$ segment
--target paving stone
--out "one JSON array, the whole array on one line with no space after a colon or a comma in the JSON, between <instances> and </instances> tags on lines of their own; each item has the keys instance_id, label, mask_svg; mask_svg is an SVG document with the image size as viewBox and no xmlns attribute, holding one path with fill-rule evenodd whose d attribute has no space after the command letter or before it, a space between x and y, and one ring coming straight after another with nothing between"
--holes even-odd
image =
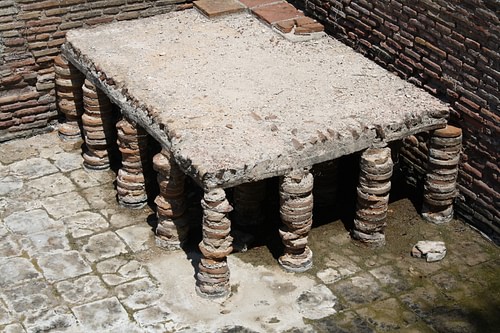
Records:
<instances>
[{"instance_id":1,"label":"paving stone","mask_svg":"<svg viewBox=\"0 0 500 333\"><path fill-rule=\"evenodd\" d=\"M28 315L31 317L35 317L41 314L45 311L58 305L60 301L56 296L55 290L48 284L44 281L40 280L32 280L15 287L3 291L5 298L4 298L9 309L19 315L23 314Z\"/></svg>"},{"instance_id":2,"label":"paving stone","mask_svg":"<svg viewBox=\"0 0 500 333\"><path fill-rule=\"evenodd\" d=\"M134 312L133 316L134 318L140 326L146 328L151 326L154 330L156 324L162 324L167 321L172 320L171 311L163 305L154 305L150 307ZM165 325L158 325L158 328L165 330Z\"/></svg>"},{"instance_id":3,"label":"paving stone","mask_svg":"<svg viewBox=\"0 0 500 333\"><path fill-rule=\"evenodd\" d=\"M490 260L489 256L481 247L481 246L474 242L464 242L459 244L458 249L461 254L461 258L467 265L472 267Z\"/></svg>"},{"instance_id":4,"label":"paving stone","mask_svg":"<svg viewBox=\"0 0 500 333\"><path fill-rule=\"evenodd\" d=\"M107 183L112 184L114 180L115 176L112 172L104 171L87 171L84 169L77 169L79 170L72 171L69 176L77 185L79 188L83 189L91 187L95 187Z\"/></svg>"},{"instance_id":5,"label":"paving stone","mask_svg":"<svg viewBox=\"0 0 500 333\"><path fill-rule=\"evenodd\" d=\"M102 277L106 284L113 286L127 282L137 278L149 276L145 267L139 262L135 260L131 260L129 261L122 258L117 257L103 261L97 264L97 271L102 274Z\"/></svg>"},{"instance_id":6,"label":"paving stone","mask_svg":"<svg viewBox=\"0 0 500 333\"><path fill-rule=\"evenodd\" d=\"M90 237L86 245L82 249L85 256L90 262L94 262L116 256L120 254L127 253L126 245L123 242L115 233L109 231L104 233L98 234Z\"/></svg>"},{"instance_id":7,"label":"paving stone","mask_svg":"<svg viewBox=\"0 0 500 333\"><path fill-rule=\"evenodd\" d=\"M383 299L388 297L387 293L383 291L376 281L374 277L367 273L363 273L338 282L332 285L332 289L335 295L342 296L345 300L351 304L361 304Z\"/></svg>"},{"instance_id":8,"label":"paving stone","mask_svg":"<svg viewBox=\"0 0 500 333\"><path fill-rule=\"evenodd\" d=\"M82 155L78 152L61 152L53 155L51 158L54 162L54 165L62 172L67 172L82 168Z\"/></svg>"},{"instance_id":9,"label":"paving stone","mask_svg":"<svg viewBox=\"0 0 500 333\"><path fill-rule=\"evenodd\" d=\"M318 328L319 332L338 333L375 333L375 330L364 319L360 317L355 313L350 311L346 311L336 316L330 316L313 322L313 326Z\"/></svg>"},{"instance_id":10,"label":"paving stone","mask_svg":"<svg viewBox=\"0 0 500 333\"><path fill-rule=\"evenodd\" d=\"M4 327L3 330L4 333L21 333L26 332L23 326L19 323L13 323L15 324L11 324Z\"/></svg>"},{"instance_id":11,"label":"paving stone","mask_svg":"<svg viewBox=\"0 0 500 333\"><path fill-rule=\"evenodd\" d=\"M138 252L146 250L150 248L150 244L154 244L154 233L151 227L145 221L140 225L132 226L121 229L116 231L116 232L134 252Z\"/></svg>"},{"instance_id":12,"label":"paving stone","mask_svg":"<svg viewBox=\"0 0 500 333\"><path fill-rule=\"evenodd\" d=\"M4 221L2 220L0 220L0 237L4 237L10 234L6 227L3 224Z\"/></svg>"},{"instance_id":13,"label":"paving stone","mask_svg":"<svg viewBox=\"0 0 500 333\"><path fill-rule=\"evenodd\" d=\"M156 285L150 278L143 278L138 280L137 280L117 286L115 289L116 295L127 307L135 310L145 308L153 304L161 298L162 294Z\"/></svg>"},{"instance_id":14,"label":"paving stone","mask_svg":"<svg viewBox=\"0 0 500 333\"><path fill-rule=\"evenodd\" d=\"M63 250L70 250L69 240L66 236L66 231L63 227L56 229L48 229L48 230L33 234L29 234L28 237L30 241L28 248L28 253L32 256L37 256L48 253L52 251Z\"/></svg>"},{"instance_id":15,"label":"paving stone","mask_svg":"<svg viewBox=\"0 0 500 333\"><path fill-rule=\"evenodd\" d=\"M111 329L123 328L130 324L130 321L127 313L116 297L109 298L97 301L74 307L72 309L79 323L86 329L91 332L110 332Z\"/></svg>"},{"instance_id":16,"label":"paving stone","mask_svg":"<svg viewBox=\"0 0 500 333\"><path fill-rule=\"evenodd\" d=\"M43 206L52 217L59 219L65 216L71 215L77 212L88 210L90 209L89 205L81 195L75 192L70 192L72 193L63 194L43 199L42 204Z\"/></svg>"},{"instance_id":17,"label":"paving stone","mask_svg":"<svg viewBox=\"0 0 500 333\"><path fill-rule=\"evenodd\" d=\"M116 196L116 190L111 187L105 187L102 186L98 187L94 187L85 189L81 191L82 195L88 202L94 211L95 210L104 209L117 208L119 207L117 203Z\"/></svg>"},{"instance_id":18,"label":"paving stone","mask_svg":"<svg viewBox=\"0 0 500 333\"><path fill-rule=\"evenodd\" d=\"M1 235L0 231L0 258L7 258L21 255L23 248L20 244L19 236L15 235L7 234ZM4 228L0 228L1 229L7 230Z\"/></svg>"},{"instance_id":19,"label":"paving stone","mask_svg":"<svg viewBox=\"0 0 500 333\"><path fill-rule=\"evenodd\" d=\"M360 315L360 317L375 327L377 332L398 331L405 327L418 321L417 316L394 298L390 298L386 300L374 303L368 308L362 308L355 311Z\"/></svg>"},{"instance_id":20,"label":"paving stone","mask_svg":"<svg viewBox=\"0 0 500 333\"><path fill-rule=\"evenodd\" d=\"M76 319L67 306L60 306L55 308L44 310L34 316L28 315L24 321L24 325L27 329L27 333L52 332L75 332L76 328Z\"/></svg>"},{"instance_id":21,"label":"paving stone","mask_svg":"<svg viewBox=\"0 0 500 333\"><path fill-rule=\"evenodd\" d=\"M450 272L441 272L430 277L430 280L434 282L434 284L438 287L443 291L447 291L452 290L456 288L458 284L458 282L454 275L449 273Z\"/></svg>"},{"instance_id":22,"label":"paving stone","mask_svg":"<svg viewBox=\"0 0 500 333\"><path fill-rule=\"evenodd\" d=\"M42 268L45 278L50 281L58 281L75 277L86 274L92 271L91 267L86 263L77 251L69 251L65 252L52 253L42 256L38 259L38 265Z\"/></svg>"},{"instance_id":23,"label":"paving stone","mask_svg":"<svg viewBox=\"0 0 500 333\"><path fill-rule=\"evenodd\" d=\"M298 303L300 313L306 318L311 319L318 319L332 315L336 313L334 307L337 299L332 293L330 289L324 285L317 285L302 293L297 300L297 305Z\"/></svg>"},{"instance_id":24,"label":"paving stone","mask_svg":"<svg viewBox=\"0 0 500 333\"><path fill-rule=\"evenodd\" d=\"M297 18L305 15L290 4L285 2L267 6L259 7L252 9L252 11L256 16L264 21L269 24L273 24L280 21Z\"/></svg>"},{"instance_id":25,"label":"paving stone","mask_svg":"<svg viewBox=\"0 0 500 333\"><path fill-rule=\"evenodd\" d=\"M391 290L391 291L398 292L404 291L408 289L408 283L405 281L403 279L396 269L395 267L387 265L373 269L369 271L381 284L382 286Z\"/></svg>"},{"instance_id":26,"label":"paving stone","mask_svg":"<svg viewBox=\"0 0 500 333\"><path fill-rule=\"evenodd\" d=\"M10 215L4 219L5 223L10 230L14 233L21 234L25 235L38 232L49 229L58 229L65 228L61 221L57 221L49 217L46 211L41 209L34 209L36 210L16 212Z\"/></svg>"},{"instance_id":27,"label":"paving stone","mask_svg":"<svg viewBox=\"0 0 500 333\"><path fill-rule=\"evenodd\" d=\"M106 230L109 226L108 222L104 219L102 215L89 211L84 211L62 218L61 220L67 228L73 238L78 238L98 233Z\"/></svg>"},{"instance_id":28,"label":"paving stone","mask_svg":"<svg viewBox=\"0 0 500 333\"><path fill-rule=\"evenodd\" d=\"M125 212L119 212L115 214L112 214L109 221L112 226L118 228L122 228L134 224L141 224L145 223L147 216L143 210L136 210L130 211Z\"/></svg>"},{"instance_id":29,"label":"paving stone","mask_svg":"<svg viewBox=\"0 0 500 333\"><path fill-rule=\"evenodd\" d=\"M46 197L60 194L70 192L76 190L76 186L72 183L70 179L63 175L59 173L51 175L42 177L32 180L25 182L25 191L24 196L27 196L33 199L40 197Z\"/></svg>"},{"instance_id":30,"label":"paving stone","mask_svg":"<svg viewBox=\"0 0 500 333\"><path fill-rule=\"evenodd\" d=\"M0 154L0 160L3 164L8 165L13 163L19 161L25 160L38 155L38 150L32 147L27 146L23 141L22 145L23 149L19 149L21 142L20 140L14 140L2 144L2 154Z\"/></svg>"},{"instance_id":31,"label":"paving stone","mask_svg":"<svg viewBox=\"0 0 500 333\"><path fill-rule=\"evenodd\" d=\"M20 190L23 186L23 181L19 178L15 176L5 176L1 177L0 175L0 196L3 196L12 195Z\"/></svg>"},{"instance_id":32,"label":"paving stone","mask_svg":"<svg viewBox=\"0 0 500 333\"><path fill-rule=\"evenodd\" d=\"M15 258L4 259L0 259L0 272L2 272L0 275L0 287L5 288L30 280L38 278L42 276L36 269L32 263L28 259L20 257L13 257Z\"/></svg>"},{"instance_id":33,"label":"paving stone","mask_svg":"<svg viewBox=\"0 0 500 333\"><path fill-rule=\"evenodd\" d=\"M42 158L34 157L30 158L16 162L10 165L11 174L19 177L25 179L31 179L40 177L51 174L57 173L58 169L47 160Z\"/></svg>"},{"instance_id":34,"label":"paving stone","mask_svg":"<svg viewBox=\"0 0 500 333\"><path fill-rule=\"evenodd\" d=\"M8 309L0 302L0 326L3 325L10 323L14 320L13 319Z\"/></svg>"},{"instance_id":35,"label":"paving stone","mask_svg":"<svg viewBox=\"0 0 500 333\"><path fill-rule=\"evenodd\" d=\"M60 282L55 285L56 289L64 300L70 303L77 304L82 304L104 298L108 295L108 291L104 283L100 280L98 276L88 275L73 280L69 280Z\"/></svg>"},{"instance_id":36,"label":"paving stone","mask_svg":"<svg viewBox=\"0 0 500 333\"><path fill-rule=\"evenodd\" d=\"M346 257L337 253L331 253L328 257L324 258L324 264L327 268L325 270L318 272L318 276L320 279L324 278L326 283L332 283L341 279L351 276L357 272L358 272L362 269L349 259ZM333 280L333 282L329 282Z\"/></svg>"},{"instance_id":37,"label":"paving stone","mask_svg":"<svg viewBox=\"0 0 500 333\"><path fill-rule=\"evenodd\" d=\"M442 305L436 304L433 308L422 316L422 319L436 331L440 333L460 333L477 332L475 325L467 318L471 318L474 314L458 306L450 305Z\"/></svg>"},{"instance_id":38,"label":"paving stone","mask_svg":"<svg viewBox=\"0 0 500 333\"><path fill-rule=\"evenodd\" d=\"M246 8L238 2L234 0L195 0L194 3L195 7L199 10L204 14L210 18L225 15L231 14L243 11Z\"/></svg>"},{"instance_id":39,"label":"paving stone","mask_svg":"<svg viewBox=\"0 0 500 333\"><path fill-rule=\"evenodd\" d=\"M407 293L399 296L400 300L419 317L423 318L426 312L430 311L440 300L440 295L438 290L434 287L427 284L423 287L419 287L414 289Z\"/></svg>"}]
</instances>

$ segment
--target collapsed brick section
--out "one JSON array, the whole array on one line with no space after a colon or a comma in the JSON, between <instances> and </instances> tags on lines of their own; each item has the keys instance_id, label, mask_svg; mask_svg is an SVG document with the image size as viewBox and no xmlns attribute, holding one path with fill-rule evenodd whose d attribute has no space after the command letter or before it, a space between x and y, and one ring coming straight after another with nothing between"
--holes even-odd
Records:
<instances>
[{"instance_id":1,"label":"collapsed brick section","mask_svg":"<svg viewBox=\"0 0 500 333\"><path fill-rule=\"evenodd\" d=\"M463 129L464 149L458 177L460 193L457 204L457 212L460 216L498 239L500 235L500 215L497 203L500 197L498 177L499 171L499 159L498 139L500 132L499 106L500 58L498 46L500 42L500 20L498 14L498 2L493 0L474 0L454 1L432 0L403 1L397 0L296 0L290 2L325 24L326 31L405 79L450 102L453 107L450 122ZM426 167L427 144L423 135L406 139L403 161L410 162L408 168L417 171L416 176L421 177Z\"/></svg>"},{"instance_id":2,"label":"collapsed brick section","mask_svg":"<svg viewBox=\"0 0 500 333\"><path fill-rule=\"evenodd\" d=\"M106 0L97 1L74 0L14 0L0 2L0 142L37 133L45 130L56 121L58 114L56 107L55 78L53 60L60 52L60 45L64 44L66 32L71 29L92 26L105 23L151 16L181 9L189 5L183 0Z\"/></svg>"}]
</instances>

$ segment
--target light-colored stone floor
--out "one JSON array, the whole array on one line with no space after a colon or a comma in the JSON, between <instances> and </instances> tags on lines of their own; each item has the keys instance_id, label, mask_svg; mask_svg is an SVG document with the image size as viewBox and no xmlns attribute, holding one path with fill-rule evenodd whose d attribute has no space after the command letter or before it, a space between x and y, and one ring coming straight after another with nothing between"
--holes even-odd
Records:
<instances>
[{"instance_id":1,"label":"light-colored stone floor","mask_svg":"<svg viewBox=\"0 0 500 333\"><path fill-rule=\"evenodd\" d=\"M387 234L388 245L384 249L372 250L354 245L341 222L337 221L313 228L310 239L315 258L314 268L307 273L295 274L282 271L266 246L256 247L246 252L229 256L233 294L228 300L214 301L199 298L194 291L194 266L199 256L195 250L168 252L155 247L153 230L146 220L154 213L151 209L131 210L119 207L115 199L113 171L88 172L81 168L81 144L61 143L54 132L32 138L0 144L0 332L389 332L494 332L499 324L497 313L500 306L500 250L457 220L443 227L423 223L408 199L400 200L390 204ZM411 245L422 239L444 240L448 249L448 255L441 262L429 263L409 256Z\"/></svg>"}]
</instances>

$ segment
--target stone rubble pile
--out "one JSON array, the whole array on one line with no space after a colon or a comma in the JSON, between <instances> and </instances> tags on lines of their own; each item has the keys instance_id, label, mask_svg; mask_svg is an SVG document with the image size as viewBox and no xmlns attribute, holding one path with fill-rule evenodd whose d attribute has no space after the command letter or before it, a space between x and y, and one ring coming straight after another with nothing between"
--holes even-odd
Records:
<instances>
[{"instance_id":1,"label":"stone rubble pile","mask_svg":"<svg viewBox=\"0 0 500 333\"><path fill-rule=\"evenodd\" d=\"M427 262L433 262L441 260L446 256L446 250L445 243L441 241L420 241L411 249L411 256L419 258L425 258Z\"/></svg>"}]
</instances>

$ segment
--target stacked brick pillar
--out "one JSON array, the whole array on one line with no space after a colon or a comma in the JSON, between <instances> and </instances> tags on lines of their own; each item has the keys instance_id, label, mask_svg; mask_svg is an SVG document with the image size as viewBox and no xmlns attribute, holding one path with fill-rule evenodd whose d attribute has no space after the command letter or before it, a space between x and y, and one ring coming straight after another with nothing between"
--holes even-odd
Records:
<instances>
[{"instance_id":1,"label":"stacked brick pillar","mask_svg":"<svg viewBox=\"0 0 500 333\"><path fill-rule=\"evenodd\" d=\"M65 121L58 128L59 135L61 139L71 141L81 139L80 118L83 113L83 99L82 86L84 81L84 77L82 73L65 59L62 56L54 57L54 65L56 80L56 89L57 103L59 110L65 115Z\"/></svg>"},{"instance_id":2,"label":"stacked brick pillar","mask_svg":"<svg viewBox=\"0 0 500 333\"><path fill-rule=\"evenodd\" d=\"M164 149L153 157L153 167L158 173L157 179L159 184L160 194L156 197L155 202L157 206L157 212L158 224L155 232L157 245L163 248L170 249L179 249L187 236L188 228L188 220L182 217L186 210L185 195L185 176L173 159L171 153Z\"/></svg>"},{"instance_id":3,"label":"stacked brick pillar","mask_svg":"<svg viewBox=\"0 0 500 333\"><path fill-rule=\"evenodd\" d=\"M462 144L462 133L461 129L451 126L445 128L436 130L432 132L429 144L429 151L428 168L424 188L424 203L422 211L423 217L428 221L434 223L442 223L450 221L453 217L453 202L458 193L456 183L458 172L458 166Z\"/></svg>"},{"instance_id":4,"label":"stacked brick pillar","mask_svg":"<svg viewBox=\"0 0 500 333\"><path fill-rule=\"evenodd\" d=\"M197 275L197 282L196 291L201 296L209 298L216 298L228 296L230 292L229 276L230 274L227 262L227 256L233 251L232 242L232 238L230 235L231 223L227 215L233 209L227 200L224 189L214 189L205 192L204 197L201 202L203 210L203 241L198 245L203 256L199 265L199 271Z\"/></svg>"},{"instance_id":5,"label":"stacked brick pillar","mask_svg":"<svg viewBox=\"0 0 500 333\"><path fill-rule=\"evenodd\" d=\"M85 141L87 150L83 155L85 168L93 170L99 170L108 169L110 165L110 151L116 140L116 131L114 125L112 109L112 104L105 94L97 89L89 80L85 80L83 91L84 112L82 119Z\"/></svg>"},{"instance_id":6,"label":"stacked brick pillar","mask_svg":"<svg viewBox=\"0 0 500 333\"><path fill-rule=\"evenodd\" d=\"M313 186L313 175L307 170L295 170L287 175L282 177L280 181L280 214L283 225L279 232L285 247L284 254L279 258L279 262L284 269L293 272L302 272L307 270L312 267L312 252L307 245L308 235L312 225L313 196L312 192Z\"/></svg>"},{"instance_id":7,"label":"stacked brick pillar","mask_svg":"<svg viewBox=\"0 0 500 333\"><path fill-rule=\"evenodd\" d=\"M386 225L385 221L387 214L389 195L391 184L390 180L393 170L393 165L391 157L391 150L388 148L369 148L362 153L360 163L360 169L359 184L357 188L357 200L356 215L354 221L354 228L352 232L354 238L369 245L376 247L385 245L385 240L384 229Z\"/></svg>"},{"instance_id":8,"label":"stacked brick pillar","mask_svg":"<svg viewBox=\"0 0 500 333\"><path fill-rule=\"evenodd\" d=\"M139 126L124 118L116 124L118 137L118 144L122 157L122 167L119 169L116 181L118 201L122 206L135 209L142 208L147 202L146 183L144 175L144 171L149 164L147 150L147 133Z\"/></svg>"}]
</instances>

